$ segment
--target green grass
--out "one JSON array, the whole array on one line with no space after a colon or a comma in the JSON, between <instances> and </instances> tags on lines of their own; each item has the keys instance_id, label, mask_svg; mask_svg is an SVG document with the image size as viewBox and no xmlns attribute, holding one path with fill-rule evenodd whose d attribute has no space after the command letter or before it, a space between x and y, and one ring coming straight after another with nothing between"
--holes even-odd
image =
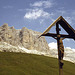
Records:
<instances>
[{"instance_id":1,"label":"green grass","mask_svg":"<svg viewBox=\"0 0 75 75\"><path fill-rule=\"evenodd\" d=\"M57 59L44 56L30 54L18 53L14 53L4 52L0 52L0 75L59 75L58 64L58 60ZM75 64L68 62L64 61L64 65L65 63L64 67L63 72L64 70L63 75L75 75Z\"/></svg>"}]
</instances>

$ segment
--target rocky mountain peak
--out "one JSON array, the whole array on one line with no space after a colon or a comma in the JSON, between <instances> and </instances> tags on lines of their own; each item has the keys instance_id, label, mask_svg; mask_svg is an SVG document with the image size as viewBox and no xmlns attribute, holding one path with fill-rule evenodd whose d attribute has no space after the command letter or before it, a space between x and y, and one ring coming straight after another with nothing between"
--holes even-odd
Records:
<instances>
[{"instance_id":1,"label":"rocky mountain peak","mask_svg":"<svg viewBox=\"0 0 75 75\"><path fill-rule=\"evenodd\" d=\"M3 23L5 24L1 26L4 28L8 28L8 24L6 23Z\"/></svg>"},{"instance_id":2,"label":"rocky mountain peak","mask_svg":"<svg viewBox=\"0 0 75 75\"><path fill-rule=\"evenodd\" d=\"M44 52L48 52L49 50L48 44L47 43L45 39L45 37L38 38L38 36L42 33L38 32L35 31L31 30L30 30L25 27L24 27L21 29L16 29L13 27L9 27L8 24L5 24L1 26L0 29L0 42L5 42L13 46L19 47L17 46L23 47L29 50L36 50ZM2 51L2 50L1 49L1 51Z\"/></svg>"}]
</instances>

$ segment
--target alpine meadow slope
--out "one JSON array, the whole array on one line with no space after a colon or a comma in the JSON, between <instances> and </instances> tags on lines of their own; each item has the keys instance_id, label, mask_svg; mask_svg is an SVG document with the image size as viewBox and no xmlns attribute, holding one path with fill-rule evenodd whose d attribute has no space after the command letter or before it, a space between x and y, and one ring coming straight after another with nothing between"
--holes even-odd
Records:
<instances>
[{"instance_id":1,"label":"alpine meadow slope","mask_svg":"<svg viewBox=\"0 0 75 75\"><path fill-rule=\"evenodd\" d=\"M58 64L58 60L55 58L53 58L41 55L28 54L24 53L19 53L5 52L0 52L0 75L58 75L59 73ZM70 62L64 61L64 65L63 72L64 75L75 75L75 64L74 64Z\"/></svg>"}]
</instances>

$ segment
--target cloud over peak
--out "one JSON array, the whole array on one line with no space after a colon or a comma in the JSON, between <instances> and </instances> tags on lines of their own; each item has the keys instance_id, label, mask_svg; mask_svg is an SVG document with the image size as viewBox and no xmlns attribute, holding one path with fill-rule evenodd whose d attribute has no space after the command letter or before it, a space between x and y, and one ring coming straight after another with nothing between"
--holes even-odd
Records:
<instances>
[{"instance_id":1,"label":"cloud over peak","mask_svg":"<svg viewBox=\"0 0 75 75\"><path fill-rule=\"evenodd\" d=\"M51 16L55 14L49 13L50 12L46 11L46 7L47 9L52 7L53 6L53 2L52 2L49 0L45 0L43 1L35 1L34 3L30 4L31 9L25 9L27 10L24 16L25 19L29 19L32 20L30 19L34 20L40 18L46 19L50 18L51 20ZM44 21L42 20L40 23L42 23Z\"/></svg>"},{"instance_id":2,"label":"cloud over peak","mask_svg":"<svg viewBox=\"0 0 75 75\"><path fill-rule=\"evenodd\" d=\"M46 12L42 9L35 8L37 9L32 9L27 12L24 17L24 18L31 19L36 19L41 17L46 18L47 18L51 15L47 12Z\"/></svg>"},{"instance_id":3,"label":"cloud over peak","mask_svg":"<svg viewBox=\"0 0 75 75\"><path fill-rule=\"evenodd\" d=\"M57 43L56 42L52 42L47 45L51 48L49 49L57 49Z\"/></svg>"},{"instance_id":4,"label":"cloud over peak","mask_svg":"<svg viewBox=\"0 0 75 75\"><path fill-rule=\"evenodd\" d=\"M41 7L48 8L52 7L53 3L49 1L37 1L32 4L30 4L31 6L36 7Z\"/></svg>"}]
</instances>

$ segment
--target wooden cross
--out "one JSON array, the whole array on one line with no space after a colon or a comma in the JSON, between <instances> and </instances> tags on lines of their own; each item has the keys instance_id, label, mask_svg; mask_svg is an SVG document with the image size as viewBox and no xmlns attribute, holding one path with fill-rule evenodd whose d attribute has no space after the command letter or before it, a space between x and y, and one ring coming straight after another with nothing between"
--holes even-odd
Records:
<instances>
[{"instance_id":1,"label":"wooden cross","mask_svg":"<svg viewBox=\"0 0 75 75\"><path fill-rule=\"evenodd\" d=\"M67 22L61 15L60 17L58 17L46 30L38 37L44 36L48 36L52 37L57 40L58 50L58 54L59 68L59 75L63 75L63 62L64 50L63 41L62 40L66 38L71 38L75 40L75 31ZM60 32L59 23L62 27L69 35L60 34ZM56 26L56 34L52 33L48 33L50 30L55 24Z\"/></svg>"}]
</instances>

